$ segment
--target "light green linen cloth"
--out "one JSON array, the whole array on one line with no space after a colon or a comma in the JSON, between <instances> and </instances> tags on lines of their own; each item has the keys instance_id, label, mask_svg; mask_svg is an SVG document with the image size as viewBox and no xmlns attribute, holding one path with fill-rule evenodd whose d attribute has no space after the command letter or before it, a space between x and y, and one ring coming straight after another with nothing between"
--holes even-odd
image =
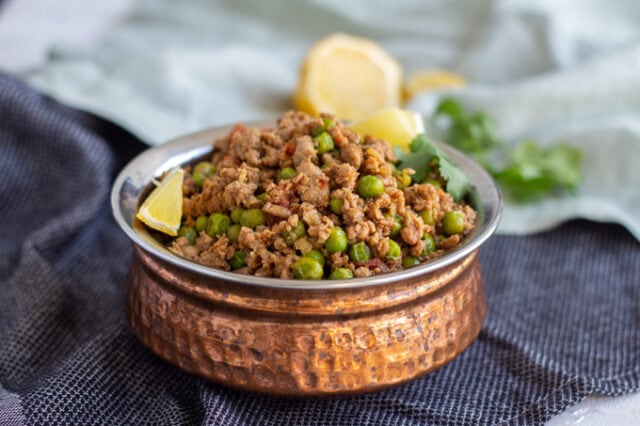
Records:
<instances>
[{"instance_id":1,"label":"light green linen cloth","mask_svg":"<svg viewBox=\"0 0 640 426\"><path fill-rule=\"evenodd\" d=\"M406 74L426 68L443 67L459 72L469 80L469 86L459 91L426 93L413 99L408 107L428 116L439 97L453 93L469 108L486 110L499 124L499 133L510 143L533 137L546 145L559 140L581 148L584 156L584 179L577 196L556 197L537 204L515 205L507 202L499 232L524 234L545 230L574 217L622 224L640 240L640 2L634 1L521 1L359 1L281 0L265 2L139 0L133 12L90 51L69 46L56 48L45 66L21 75L31 84L62 101L113 120L151 144L159 144L181 134L220 124L275 117L292 107L290 100L303 56L314 41L333 32L343 32L375 39L402 63Z\"/></svg>"}]
</instances>

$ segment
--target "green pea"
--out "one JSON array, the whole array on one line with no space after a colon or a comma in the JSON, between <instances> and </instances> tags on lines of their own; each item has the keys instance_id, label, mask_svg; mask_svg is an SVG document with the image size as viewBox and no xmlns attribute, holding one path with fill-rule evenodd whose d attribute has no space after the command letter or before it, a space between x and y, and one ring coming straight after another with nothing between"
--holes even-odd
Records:
<instances>
[{"instance_id":1,"label":"green pea","mask_svg":"<svg viewBox=\"0 0 640 426\"><path fill-rule=\"evenodd\" d=\"M209 161L202 161L195 166L193 170L192 178L196 186L202 186L205 179L209 176L213 174L217 171L216 167Z\"/></svg>"},{"instance_id":2,"label":"green pea","mask_svg":"<svg viewBox=\"0 0 640 426\"><path fill-rule=\"evenodd\" d=\"M353 278L353 272L348 268L337 268L329 274L329 279L348 279Z\"/></svg>"},{"instance_id":3,"label":"green pea","mask_svg":"<svg viewBox=\"0 0 640 426\"><path fill-rule=\"evenodd\" d=\"M239 206L231 210L230 217L233 223L238 223L240 222L240 218L242 214L245 210L243 207Z\"/></svg>"},{"instance_id":4,"label":"green pea","mask_svg":"<svg viewBox=\"0 0 640 426\"><path fill-rule=\"evenodd\" d=\"M322 121L323 121L323 125L317 127L312 130L312 136L317 136L329 129L335 126L335 124L334 120L327 118L323 118Z\"/></svg>"},{"instance_id":5,"label":"green pea","mask_svg":"<svg viewBox=\"0 0 640 426\"><path fill-rule=\"evenodd\" d=\"M238 241L239 236L241 229L242 226L239 224L232 224L227 231L227 237L228 237L230 241L234 243Z\"/></svg>"},{"instance_id":6,"label":"green pea","mask_svg":"<svg viewBox=\"0 0 640 426\"><path fill-rule=\"evenodd\" d=\"M194 244L197 236L196 230L193 227L185 226L184 225L179 228L178 232L178 236L183 237L184 237L188 240L190 244Z\"/></svg>"},{"instance_id":7,"label":"green pea","mask_svg":"<svg viewBox=\"0 0 640 426\"><path fill-rule=\"evenodd\" d=\"M249 209L244 211L241 215L240 220L240 224L249 228L254 229L257 227L265 224L265 217L261 209L254 208L256 209Z\"/></svg>"},{"instance_id":8,"label":"green pea","mask_svg":"<svg viewBox=\"0 0 640 426\"><path fill-rule=\"evenodd\" d=\"M289 167L285 167L287 168L282 169L279 174L278 177L278 181L283 180L288 180L296 176L297 175L297 171L293 168Z\"/></svg>"},{"instance_id":9,"label":"green pea","mask_svg":"<svg viewBox=\"0 0 640 426\"><path fill-rule=\"evenodd\" d=\"M374 198L379 196L384 193L384 184L381 179L375 176L368 175L363 177L359 180L357 185L358 193L361 197L366 198Z\"/></svg>"},{"instance_id":10,"label":"green pea","mask_svg":"<svg viewBox=\"0 0 640 426\"><path fill-rule=\"evenodd\" d=\"M394 221L394 224L390 232L390 236L397 236L400 232L402 230L403 224L403 218L402 216L397 214L393 215L389 214L386 214L385 217L393 217Z\"/></svg>"},{"instance_id":11,"label":"green pea","mask_svg":"<svg viewBox=\"0 0 640 426\"><path fill-rule=\"evenodd\" d=\"M312 250L306 253L303 257L311 257L323 266L325 265L325 260L324 256L320 251L316 249L312 249Z\"/></svg>"},{"instance_id":12,"label":"green pea","mask_svg":"<svg viewBox=\"0 0 640 426\"><path fill-rule=\"evenodd\" d=\"M198 187L202 187L205 179L206 179L207 176L202 173L198 172L194 172L192 175L192 177L194 184Z\"/></svg>"},{"instance_id":13,"label":"green pea","mask_svg":"<svg viewBox=\"0 0 640 426\"><path fill-rule=\"evenodd\" d=\"M330 210L337 215L341 215L343 211L344 199L340 198L331 198L329 205Z\"/></svg>"},{"instance_id":14,"label":"green pea","mask_svg":"<svg viewBox=\"0 0 640 426\"><path fill-rule=\"evenodd\" d=\"M429 209L424 209L419 212L419 215L422 219L425 224L433 226L436 222L433 211Z\"/></svg>"},{"instance_id":15,"label":"green pea","mask_svg":"<svg viewBox=\"0 0 640 426\"><path fill-rule=\"evenodd\" d=\"M221 213L214 213L209 216L206 232L212 237L227 233L226 232L231 224L231 220L229 216L225 214Z\"/></svg>"},{"instance_id":16,"label":"green pea","mask_svg":"<svg viewBox=\"0 0 640 426\"><path fill-rule=\"evenodd\" d=\"M289 246L293 245L296 240L305 236L306 236L306 230L303 221L298 221L296 225L289 231L285 231L282 235Z\"/></svg>"},{"instance_id":17,"label":"green pea","mask_svg":"<svg viewBox=\"0 0 640 426\"><path fill-rule=\"evenodd\" d=\"M318 154L323 154L332 150L335 148L334 142L328 132L323 132L313 138L314 143L316 147Z\"/></svg>"},{"instance_id":18,"label":"green pea","mask_svg":"<svg viewBox=\"0 0 640 426\"><path fill-rule=\"evenodd\" d=\"M425 182L430 184L436 188L442 188L442 184L439 180L431 178L430 178L425 181Z\"/></svg>"},{"instance_id":19,"label":"green pea","mask_svg":"<svg viewBox=\"0 0 640 426\"><path fill-rule=\"evenodd\" d=\"M464 217L462 212L453 210L446 213L442 221L442 228L444 232L449 235L458 234L463 232L464 228Z\"/></svg>"},{"instance_id":20,"label":"green pea","mask_svg":"<svg viewBox=\"0 0 640 426\"><path fill-rule=\"evenodd\" d=\"M246 266L246 253L242 250L237 250L239 251L235 251L234 255L232 257L229 261L229 263L232 269L238 269L243 267Z\"/></svg>"},{"instance_id":21,"label":"green pea","mask_svg":"<svg viewBox=\"0 0 640 426\"><path fill-rule=\"evenodd\" d=\"M397 259L401 257L401 249L399 245L396 241L389 239L388 242L389 247L387 253L387 257L393 260Z\"/></svg>"},{"instance_id":22,"label":"green pea","mask_svg":"<svg viewBox=\"0 0 640 426\"><path fill-rule=\"evenodd\" d=\"M333 253L342 252L346 250L348 246L348 241L346 233L341 227L335 227L331 229L329 238L325 242L325 247L328 253Z\"/></svg>"},{"instance_id":23,"label":"green pea","mask_svg":"<svg viewBox=\"0 0 640 426\"><path fill-rule=\"evenodd\" d=\"M216 166L211 163L212 162L206 161L202 161L197 164L194 168L194 172L199 172L204 174L207 176L214 174L217 170Z\"/></svg>"},{"instance_id":24,"label":"green pea","mask_svg":"<svg viewBox=\"0 0 640 426\"><path fill-rule=\"evenodd\" d=\"M422 252L422 256L426 256L436 250L436 243L434 238L431 234L427 233L425 233L423 237L424 243L424 247Z\"/></svg>"},{"instance_id":25,"label":"green pea","mask_svg":"<svg viewBox=\"0 0 640 426\"><path fill-rule=\"evenodd\" d=\"M293 274L296 279L311 280L322 279L324 272L322 265L317 261L310 257L305 257L303 256L296 261L292 266L292 270Z\"/></svg>"},{"instance_id":26,"label":"green pea","mask_svg":"<svg viewBox=\"0 0 640 426\"><path fill-rule=\"evenodd\" d=\"M362 242L358 242L350 247L348 253L349 257L352 262L360 262L368 260L371 258L371 254L370 249L366 243Z\"/></svg>"},{"instance_id":27,"label":"green pea","mask_svg":"<svg viewBox=\"0 0 640 426\"><path fill-rule=\"evenodd\" d=\"M402 264L403 268L407 269L417 265L421 262L420 261L419 259L413 256L405 256L402 261Z\"/></svg>"},{"instance_id":28,"label":"green pea","mask_svg":"<svg viewBox=\"0 0 640 426\"><path fill-rule=\"evenodd\" d=\"M394 176L396 180L397 186L400 190L404 189L411 185L411 176L407 173L404 171L400 171L396 173L395 172Z\"/></svg>"},{"instance_id":29,"label":"green pea","mask_svg":"<svg viewBox=\"0 0 640 426\"><path fill-rule=\"evenodd\" d=\"M267 193L265 192L262 193L257 195L256 194L256 198L261 201L264 202L265 202L267 197Z\"/></svg>"},{"instance_id":30,"label":"green pea","mask_svg":"<svg viewBox=\"0 0 640 426\"><path fill-rule=\"evenodd\" d=\"M322 118L324 125L324 127L327 129L331 128L335 126L335 121L329 118L325 117Z\"/></svg>"},{"instance_id":31,"label":"green pea","mask_svg":"<svg viewBox=\"0 0 640 426\"><path fill-rule=\"evenodd\" d=\"M207 216L201 215L202 216L198 216L195 222L195 228L198 233L206 230L208 218Z\"/></svg>"}]
</instances>

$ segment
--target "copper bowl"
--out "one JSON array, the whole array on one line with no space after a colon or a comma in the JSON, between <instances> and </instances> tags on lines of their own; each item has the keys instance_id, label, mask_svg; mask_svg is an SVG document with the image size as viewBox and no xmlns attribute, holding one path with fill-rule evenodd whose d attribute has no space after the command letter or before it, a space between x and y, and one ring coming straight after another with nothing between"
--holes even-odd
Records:
<instances>
[{"instance_id":1,"label":"copper bowl","mask_svg":"<svg viewBox=\"0 0 640 426\"><path fill-rule=\"evenodd\" d=\"M433 261L405 270L371 277L342 280L303 281L246 276L199 265L175 256L154 240L135 218L135 212L152 179L168 169L203 156L210 151L214 139L229 132L231 125L188 135L143 152L123 169L114 183L111 201L115 219L134 244L134 254L127 280L127 318L134 332L143 344L160 357L188 372L218 383L246 390L293 396L316 396L361 393L387 388L416 378L443 366L465 350L479 334L485 316L486 304L480 265L477 256L478 248L496 230L501 210L501 196L491 177L473 161L447 146L440 145L469 176L473 184L469 200L479 213L477 226L460 247Z\"/></svg>"}]
</instances>

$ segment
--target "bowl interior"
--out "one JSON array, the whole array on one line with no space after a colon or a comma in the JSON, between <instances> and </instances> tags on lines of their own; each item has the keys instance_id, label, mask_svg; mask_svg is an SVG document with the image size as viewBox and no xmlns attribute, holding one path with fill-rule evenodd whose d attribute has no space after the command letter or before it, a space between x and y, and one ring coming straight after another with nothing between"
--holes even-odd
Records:
<instances>
[{"instance_id":1,"label":"bowl interior","mask_svg":"<svg viewBox=\"0 0 640 426\"><path fill-rule=\"evenodd\" d=\"M161 259L194 272L208 276L250 285L285 288L318 289L370 286L429 273L462 259L478 248L496 230L500 217L502 204L500 193L494 181L486 171L472 160L448 145L437 143L449 156L469 177L472 187L467 197L470 204L478 213L476 227L467 237L459 247L434 260L409 269L368 277L343 280L330 280L310 281L248 276L220 270L191 262L174 255L152 237L135 215L141 199L151 189L150 182L168 170L199 158L211 151L214 140L228 133L234 127L230 125L210 129L180 137L164 144L146 150L125 166L118 176L112 188L111 201L114 218L133 243ZM254 127L269 127L269 123L260 122L247 124Z\"/></svg>"}]
</instances>

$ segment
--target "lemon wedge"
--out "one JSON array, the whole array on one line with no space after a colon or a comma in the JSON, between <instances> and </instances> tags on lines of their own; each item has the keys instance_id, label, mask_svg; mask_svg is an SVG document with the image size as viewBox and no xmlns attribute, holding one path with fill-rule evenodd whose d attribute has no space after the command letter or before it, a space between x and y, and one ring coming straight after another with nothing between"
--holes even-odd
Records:
<instances>
[{"instance_id":1,"label":"lemon wedge","mask_svg":"<svg viewBox=\"0 0 640 426\"><path fill-rule=\"evenodd\" d=\"M404 150L408 150L410 142L419 134L424 132L424 123L420 114L408 110L404 110L396 107L392 107L381 110L366 118L355 122L350 126L352 130L364 137L366 135L371 135L372 137L385 140L393 146L397 146Z\"/></svg>"},{"instance_id":2,"label":"lemon wedge","mask_svg":"<svg viewBox=\"0 0 640 426\"><path fill-rule=\"evenodd\" d=\"M406 100L408 100L419 93L425 91L449 88L463 88L466 84L466 80L461 76L448 70L440 69L432 69L418 72L411 75L407 80L404 86L404 95Z\"/></svg>"},{"instance_id":3,"label":"lemon wedge","mask_svg":"<svg viewBox=\"0 0 640 426\"><path fill-rule=\"evenodd\" d=\"M157 187L152 190L139 209L136 217L151 228L172 236L176 236L179 228L182 215L182 188L184 177L184 170L177 168L169 172Z\"/></svg>"},{"instance_id":4,"label":"lemon wedge","mask_svg":"<svg viewBox=\"0 0 640 426\"><path fill-rule=\"evenodd\" d=\"M341 119L350 120L359 119L385 107L399 105L401 101L402 87L402 70L400 64L380 46L371 40L337 33L320 40L310 49L304 60L301 68L299 82L293 98L295 107L312 115L317 115L321 112L333 113Z\"/></svg>"}]
</instances>

